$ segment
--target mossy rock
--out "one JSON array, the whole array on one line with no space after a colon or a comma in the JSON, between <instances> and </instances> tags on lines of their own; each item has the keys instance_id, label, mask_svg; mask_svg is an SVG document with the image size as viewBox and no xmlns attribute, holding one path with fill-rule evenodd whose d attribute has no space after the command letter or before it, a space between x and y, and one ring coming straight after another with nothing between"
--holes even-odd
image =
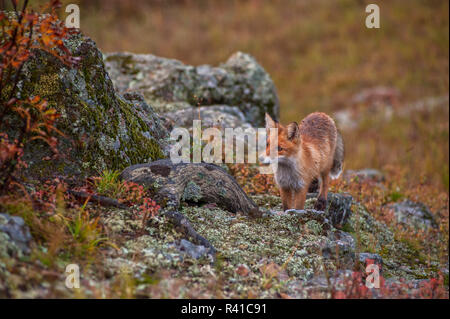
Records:
<instances>
[{"instance_id":1,"label":"mossy rock","mask_svg":"<svg viewBox=\"0 0 450 319\"><path fill-rule=\"evenodd\" d=\"M92 40L79 33L65 40L66 46L74 57L80 57L80 64L76 67L65 65L56 57L42 50L34 50L32 58L25 63L20 77L18 98L38 96L47 100L50 106L56 109L61 116L57 121L57 127L64 133L65 137L59 137L59 148L62 155L59 160L43 161L43 157L51 155L48 147L42 143L32 143L26 151L26 159L30 165L29 171L34 175L47 176L53 173L64 174L85 175L107 169L121 169L130 165L152 161L167 156L168 134L159 117L139 94L117 94L103 63L103 56ZM12 131L11 137L19 133Z\"/></svg>"}]
</instances>

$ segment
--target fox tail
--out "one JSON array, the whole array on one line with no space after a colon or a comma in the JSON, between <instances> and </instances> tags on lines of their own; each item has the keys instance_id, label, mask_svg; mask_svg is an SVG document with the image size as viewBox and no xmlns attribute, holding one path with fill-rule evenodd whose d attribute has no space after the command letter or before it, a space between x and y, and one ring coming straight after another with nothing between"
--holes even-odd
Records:
<instances>
[{"instance_id":1,"label":"fox tail","mask_svg":"<svg viewBox=\"0 0 450 319\"><path fill-rule=\"evenodd\" d=\"M331 179L338 179L341 174L343 169L344 155L344 144L342 136L340 132L338 130L337 135L337 139L336 146L334 154L333 165L331 169L330 174Z\"/></svg>"}]
</instances>

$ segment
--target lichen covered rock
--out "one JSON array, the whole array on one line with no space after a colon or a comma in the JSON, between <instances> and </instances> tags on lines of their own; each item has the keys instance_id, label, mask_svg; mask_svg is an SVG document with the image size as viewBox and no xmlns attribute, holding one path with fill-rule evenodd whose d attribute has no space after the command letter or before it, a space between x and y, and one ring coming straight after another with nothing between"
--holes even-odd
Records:
<instances>
[{"instance_id":1,"label":"lichen covered rock","mask_svg":"<svg viewBox=\"0 0 450 319\"><path fill-rule=\"evenodd\" d=\"M116 93L103 62L103 57L93 41L79 33L65 40L66 46L74 57L81 58L78 67L65 65L58 58L40 50L35 50L32 58L25 63L19 83L20 92L18 97L39 96L47 100L50 106L55 108L61 115L57 122L57 126L66 136L60 138L60 152L65 155L58 161L41 161L50 152L45 145L37 143L31 145L26 158L31 165L32 171L43 176L57 172L67 174L82 174L94 171L98 172L106 168L120 169L131 164L146 162L161 158L167 153L167 131L163 126L161 120L151 107L137 94L120 95Z\"/></svg>"},{"instance_id":2,"label":"lichen covered rock","mask_svg":"<svg viewBox=\"0 0 450 319\"><path fill-rule=\"evenodd\" d=\"M234 106L234 107L226 105L214 105L210 106L203 106L195 108L189 106L189 107L177 111L164 113L165 118L168 119L177 126L191 128L194 120L198 120L201 119L201 125L206 128L210 127L223 128L235 128L240 127L245 129L251 127L244 115L244 114L238 107Z\"/></svg>"},{"instance_id":3,"label":"lichen covered rock","mask_svg":"<svg viewBox=\"0 0 450 319\"><path fill-rule=\"evenodd\" d=\"M219 253L226 266L224 271L234 275L235 269L241 264L247 265L253 273L260 273L259 267L266 262L273 263L284 267L288 276L296 279L305 280L313 276L315 269L320 269L325 262L330 270L335 268L333 261L323 256L323 248L338 245L326 230L329 226L322 223L327 221L319 217L314 220L315 211L307 211L301 216L296 212L280 214L274 214L257 220L243 216L235 216L228 212L217 209L213 209L194 207L186 207L182 212L187 216L196 230L211 242Z\"/></svg>"},{"instance_id":4,"label":"lichen covered rock","mask_svg":"<svg viewBox=\"0 0 450 319\"><path fill-rule=\"evenodd\" d=\"M353 199L351 195L346 193L336 193L328 192L327 201L327 206L325 210L327 216L333 226L338 227L343 227L348 221L352 213L352 207ZM306 198L315 203L318 193L308 193Z\"/></svg>"},{"instance_id":5,"label":"lichen covered rock","mask_svg":"<svg viewBox=\"0 0 450 319\"><path fill-rule=\"evenodd\" d=\"M176 246L179 251L195 259L198 259L202 257L210 255L209 253L209 249L206 247L202 245L196 245L189 241L184 239L181 239L179 243Z\"/></svg>"},{"instance_id":6,"label":"lichen covered rock","mask_svg":"<svg viewBox=\"0 0 450 319\"><path fill-rule=\"evenodd\" d=\"M194 203L198 204L203 203L211 203L235 213L239 212L250 215L254 215L261 214L257 206L245 193L233 177L220 167L211 163L173 163L170 159L165 159L146 164L133 165L127 168L121 173L120 177L124 180L130 181L142 185L150 190L154 198L164 206L177 210L182 202Z\"/></svg>"},{"instance_id":7,"label":"lichen covered rock","mask_svg":"<svg viewBox=\"0 0 450 319\"><path fill-rule=\"evenodd\" d=\"M413 226L418 229L426 229L432 227L437 228L437 223L435 218L427 206L421 203L415 202L408 200L404 200L403 202L391 204L389 207L393 212L399 223L408 225Z\"/></svg>"},{"instance_id":8,"label":"lichen covered rock","mask_svg":"<svg viewBox=\"0 0 450 319\"><path fill-rule=\"evenodd\" d=\"M158 112L169 113L172 118L182 118L178 112L183 113L190 108L200 106L226 105L230 107L238 107L245 117L246 122L255 127L264 125L264 112L268 113L275 118L279 118L279 103L275 87L270 77L252 56L238 51L230 57L226 62L217 67L207 65L195 66L186 65L176 60L163 58L148 54L115 53L105 54L105 64L115 86L120 92L135 91L141 92L148 103L155 107ZM204 120L214 120L214 114L205 114ZM178 125L185 124L183 119Z\"/></svg>"}]
</instances>

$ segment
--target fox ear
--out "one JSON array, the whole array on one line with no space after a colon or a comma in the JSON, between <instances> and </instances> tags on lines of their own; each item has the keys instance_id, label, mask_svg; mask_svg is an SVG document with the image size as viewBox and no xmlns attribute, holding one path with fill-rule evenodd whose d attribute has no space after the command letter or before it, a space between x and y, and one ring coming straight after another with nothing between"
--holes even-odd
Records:
<instances>
[{"instance_id":1,"label":"fox ear","mask_svg":"<svg viewBox=\"0 0 450 319\"><path fill-rule=\"evenodd\" d=\"M293 122L287 125L287 136L289 140L294 141L298 139L300 135L298 124L295 122Z\"/></svg>"},{"instance_id":2,"label":"fox ear","mask_svg":"<svg viewBox=\"0 0 450 319\"><path fill-rule=\"evenodd\" d=\"M265 113L265 119L266 125L266 129L275 128L276 128L276 124L277 124L271 117L268 113Z\"/></svg>"}]
</instances>

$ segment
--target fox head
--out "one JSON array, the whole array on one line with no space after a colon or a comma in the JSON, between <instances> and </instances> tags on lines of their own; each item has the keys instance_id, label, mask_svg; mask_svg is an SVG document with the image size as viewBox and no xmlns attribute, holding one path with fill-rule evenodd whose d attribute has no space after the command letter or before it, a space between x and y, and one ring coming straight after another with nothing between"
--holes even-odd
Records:
<instances>
[{"instance_id":1,"label":"fox head","mask_svg":"<svg viewBox=\"0 0 450 319\"><path fill-rule=\"evenodd\" d=\"M293 122L285 126L275 121L266 112L265 116L266 126L266 149L259 157L260 162L264 164L277 163L294 156L298 153L301 141L299 127L297 123Z\"/></svg>"}]
</instances>

